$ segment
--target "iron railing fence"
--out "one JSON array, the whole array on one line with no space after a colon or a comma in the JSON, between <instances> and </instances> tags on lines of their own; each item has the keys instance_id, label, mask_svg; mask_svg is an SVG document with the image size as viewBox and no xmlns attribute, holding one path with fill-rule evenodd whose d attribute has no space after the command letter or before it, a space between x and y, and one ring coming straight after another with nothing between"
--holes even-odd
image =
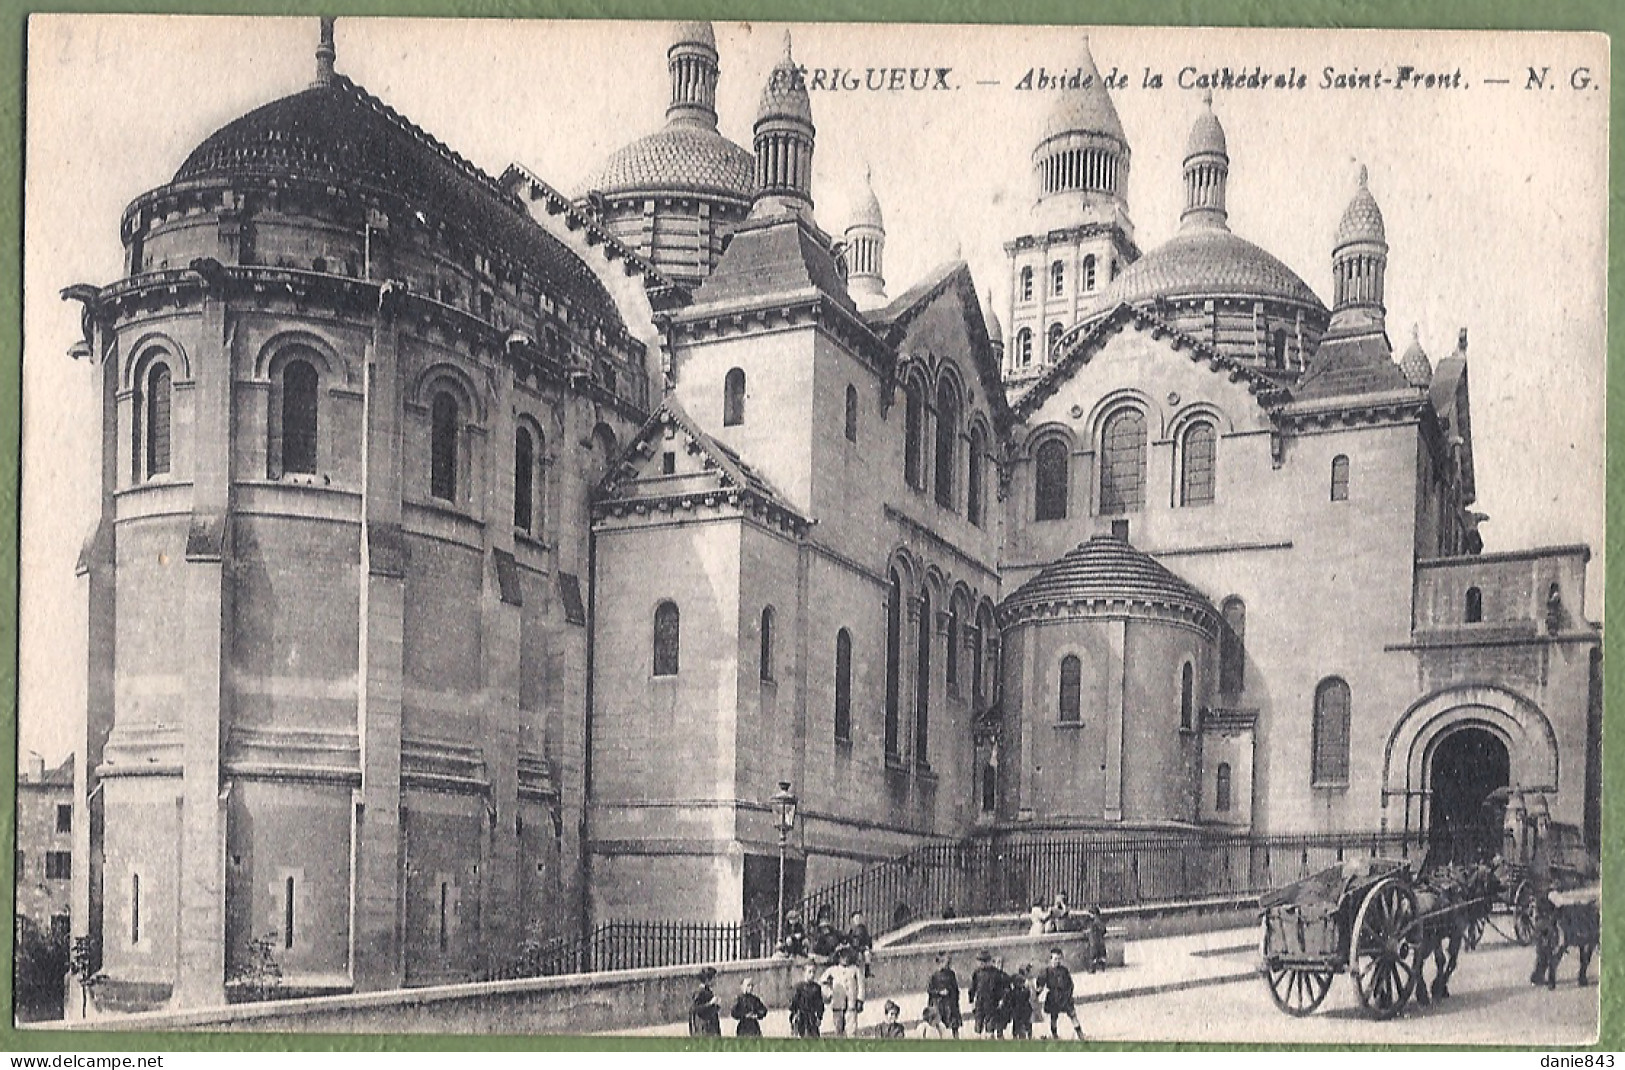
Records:
<instances>
[{"instance_id":1,"label":"iron railing fence","mask_svg":"<svg viewBox=\"0 0 1625 1070\"><path fill-rule=\"evenodd\" d=\"M1438 836L1415 831L1256 836L1174 831L1163 833L1081 833L1052 837L1022 835L928 844L821 889L788 906L801 910L810 931L826 910L837 928L844 930L853 912L862 911L874 936L926 918L1026 912L1036 901L1048 904L1063 890L1073 905L1111 907L1259 894L1356 857L1401 859L1419 863L1431 850L1436 858L1460 853ZM722 962L771 956L775 950L775 918L760 918L737 923L672 920L602 922L587 935L525 945L511 961L489 975L496 979Z\"/></svg>"}]
</instances>

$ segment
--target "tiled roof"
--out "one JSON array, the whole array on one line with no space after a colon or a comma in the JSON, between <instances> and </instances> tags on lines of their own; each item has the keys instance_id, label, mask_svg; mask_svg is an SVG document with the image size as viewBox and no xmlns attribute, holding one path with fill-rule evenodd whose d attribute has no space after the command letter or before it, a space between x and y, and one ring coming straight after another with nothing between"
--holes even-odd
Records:
<instances>
[{"instance_id":1,"label":"tiled roof","mask_svg":"<svg viewBox=\"0 0 1625 1070\"><path fill-rule=\"evenodd\" d=\"M188 157L174 177L176 182L219 176L244 175L294 176L369 186L487 242L526 265L562 292L580 311L616 325L622 321L613 301L595 275L567 247L540 228L517 201L486 173L348 79L337 75L330 84L315 86L257 108L210 135Z\"/></svg>"},{"instance_id":2,"label":"tiled roof","mask_svg":"<svg viewBox=\"0 0 1625 1070\"><path fill-rule=\"evenodd\" d=\"M696 292L690 311L718 303L743 303L754 299L816 290L825 294L856 316L857 311L829 249L805 220L793 213L766 219L748 221L733 233L718 264Z\"/></svg>"},{"instance_id":3,"label":"tiled roof","mask_svg":"<svg viewBox=\"0 0 1625 1070\"><path fill-rule=\"evenodd\" d=\"M1433 369L1430 361L1417 336L1413 334L1412 340L1400 362L1400 368L1412 385L1424 387L1430 384L1433 374Z\"/></svg>"},{"instance_id":4,"label":"tiled roof","mask_svg":"<svg viewBox=\"0 0 1625 1070\"><path fill-rule=\"evenodd\" d=\"M1082 78L1088 82L1087 86L1061 91L1047 118L1044 130L1044 139L1072 132L1089 132L1109 135L1126 146L1127 139L1114 104L1104 84L1085 39L1081 60Z\"/></svg>"},{"instance_id":5,"label":"tiled roof","mask_svg":"<svg viewBox=\"0 0 1625 1070\"><path fill-rule=\"evenodd\" d=\"M1379 335L1368 335L1323 338L1304 378L1292 392L1294 401L1373 394L1410 388L1412 383L1393 360L1386 339Z\"/></svg>"},{"instance_id":6,"label":"tiled roof","mask_svg":"<svg viewBox=\"0 0 1625 1070\"><path fill-rule=\"evenodd\" d=\"M1361 241L1385 242L1385 225L1380 208L1367 186L1368 177L1366 168L1362 165L1359 172L1358 186L1341 219L1334 240L1334 249L1349 243Z\"/></svg>"},{"instance_id":7,"label":"tiled roof","mask_svg":"<svg viewBox=\"0 0 1625 1070\"><path fill-rule=\"evenodd\" d=\"M1325 310L1318 297L1298 275L1271 254L1222 227L1204 227L1184 231L1128 266L1109 286L1100 303L1103 308L1120 302L1137 303L1160 297L1247 297L1286 300Z\"/></svg>"},{"instance_id":8,"label":"tiled roof","mask_svg":"<svg viewBox=\"0 0 1625 1070\"><path fill-rule=\"evenodd\" d=\"M1227 144L1224 130L1211 105L1211 93L1206 96L1204 109L1198 116L1194 123L1189 136L1186 149L1186 158L1201 154L1214 154L1227 155Z\"/></svg>"},{"instance_id":9,"label":"tiled roof","mask_svg":"<svg viewBox=\"0 0 1625 1070\"><path fill-rule=\"evenodd\" d=\"M1148 603L1183 609L1215 621L1219 613L1203 593L1122 538L1099 534L1069 552L1034 575L1001 604L1001 615L1021 608L1080 603Z\"/></svg>"},{"instance_id":10,"label":"tiled roof","mask_svg":"<svg viewBox=\"0 0 1625 1070\"><path fill-rule=\"evenodd\" d=\"M708 21L682 21L675 24L672 40L673 47L679 44L699 44L716 50L716 41L712 23Z\"/></svg>"},{"instance_id":11,"label":"tiled roof","mask_svg":"<svg viewBox=\"0 0 1625 1070\"><path fill-rule=\"evenodd\" d=\"M704 125L690 122L672 122L659 131L639 139L613 153L582 186L582 194L598 191L603 194L685 192L718 194L744 200L752 199L755 191L755 162L752 153Z\"/></svg>"},{"instance_id":12,"label":"tiled roof","mask_svg":"<svg viewBox=\"0 0 1625 1070\"><path fill-rule=\"evenodd\" d=\"M804 79L791 54L790 32L786 29L784 37L784 55L772 70L762 94L756 122L771 118L794 118L812 124L812 117L809 97Z\"/></svg>"}]
</instances>

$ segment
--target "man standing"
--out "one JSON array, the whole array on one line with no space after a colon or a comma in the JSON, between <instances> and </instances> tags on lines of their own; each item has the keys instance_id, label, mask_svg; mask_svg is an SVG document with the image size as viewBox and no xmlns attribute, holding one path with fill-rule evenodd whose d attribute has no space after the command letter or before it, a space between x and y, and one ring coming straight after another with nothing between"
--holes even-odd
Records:
<instances>
[{"instance_id":1,"label":"man standing","mask_svg":"<svg viewBox=\"0 0 1625 1070\"><path fill-rule=\"evenodd\" d=\"M979 1035L990 1033L1002 1040L1003 1028L999 1018L1005 992L1007 979L1003 971L993 963L991 953L984 949L977 954L978 966L972 974L968 995L973 1006L975 1032Z\"/></svg>"},{"instance_id":2,"label":"man standing","mask_svg":"<svg viewBox=\"0 0 1625 1070\"><path fill-rule=\"evenodd\" d=\"M803 980L795 986L789 1008L790 1025L794 1036L805 1038L819 1038L820 1026L824 1011L823 989L816 979L817 967L809 962L803 966Z\"/></svg>"},{"instance_id":3,"label":"man standing","mask_svg":"<svg viewBox=\"0 0 1625 1070\"><path fill-rule=\"evenodd\" d=\"M699 974L700 985L693 995L689 1022L690 1034L698 1036L720 1036L720 1002L711 986L718 972L714 967L705 966Z\"/></svg>"},{"instance_id":4,"label":"man standing","mask_svg":"<svg viewBox=\"0 0 1625 1070\"><path fill-rule=\"evenodd\" d=\"M1039 986L1043 993L1043 1008L1048 1017L1052 1039L1058 1039L1058 1018L1063 1014L1071 1020L1077 1040L1085 1039L1075 1008L1073 978L1062 960L1062 951L1057 947L1050 950L1049 965L1041 975Z\"/></svg>"},{"instance_id":5,"label":"man standing","mask_svg":"<svg viewBox=\"0 0 1625 1070\"><path fill-rule=\"evenodd\" d=\"M828 967L821 979L828 1007L831 1012L835 1035L846 1037L849 1023L856 1034L858 1017L863 1008L864 992L863 972L857 964L856 952L849 948L843 948L839 954L837 963Z\"/></svg>"},{"instance_id":6,"label":"man standing","mask_svg":"<svg viewBox=\"0 0 1625 1070\"><path fill-rule=\"evenodd\" d=\"M951 961L948 953L939 953L936 960L938 969L931 975L928 984L928 1003L937 1010L941 1026L950 1030L954 1039L958 1040L962 1017L960 1002L960 990L957 977L951 967Z\"/></svg>"}]
</instances>

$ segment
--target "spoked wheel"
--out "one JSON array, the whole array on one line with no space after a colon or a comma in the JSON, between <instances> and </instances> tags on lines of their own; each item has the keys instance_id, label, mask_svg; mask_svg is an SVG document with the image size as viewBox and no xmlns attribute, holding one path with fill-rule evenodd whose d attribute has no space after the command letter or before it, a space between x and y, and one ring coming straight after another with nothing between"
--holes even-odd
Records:
<instances>
[{"instance_id":1,"label":"spoked wheel","mask_svg":"<svg viewBox=\"0 0 1625 1070\"><path fill-rule=\"evenodd\" d=\"M1486 912L1474 912L1472 917L1468 920L1464 934L1464 946L1466 950L1474 950L1479 944L1486 929L1487 921Z\"/></svg>"},{"instance_id":2,"label":"spoked wheel","mask_svg":"<svg viewBox=\"0 0 1625 1070\"><path fill-rule=\"evenodd\" d=\"M1266 966L1266 974L1273 1001L1279 1009L1293 1016L1300 1017L1310 1014L1325 1000L1335 975L1330 967L1324 968L1278 966L1272 963Z\"/></svg>"},{"instance_id":3,"label":"spoked wheel","mask_svg":"<svg viewBox=\"0 0 1625 1070\"><path fill-rule=\"evenodd\" d=\"M1516 886L1512 899L1514 911L1514 937L1520 945L1528 945L1532 942L1535 930L1537 898L1533 884L1527 880L1523 880Z\"/></svg>"},{"instance_id":4,"label":"spoked wheel","mask_svg":"<svg viewBox=\"0 0 1625 1070\"><path fill-rule=\"evenodd\" d=\"M1389 1019L1400 1013L1412 995L1417 981L1416 955L1420 932L1416 899L1411 889L1392 877L1381 881L1367 893L1358 912L1351 938L1349 969L1362 1005L1371 1017L1381 1020Z\"/></svg>"}]
</instances>

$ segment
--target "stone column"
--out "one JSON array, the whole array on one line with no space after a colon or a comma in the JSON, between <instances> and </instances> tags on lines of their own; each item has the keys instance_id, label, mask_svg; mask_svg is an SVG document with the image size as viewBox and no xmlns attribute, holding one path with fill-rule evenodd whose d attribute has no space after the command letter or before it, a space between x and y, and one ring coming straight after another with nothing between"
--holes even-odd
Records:
<instances>
[{"instance_id":1,"label":"stone column","mask_svg":"<svg viewBox=\"0 0 1625 1070\"><path fill-rule=\"evenodd\" d=\"M1108 623L1110 658L1107 668L1106 690L1107 716L1103 779L1104 797L1103 820L1120 822L1123 818L1123 743L1126 693L1125 666L1127 621L1117 620Z\"/></svg>"},{"instance_id":2,"label":"stone column","mask_svg":"<svg viewBox=\"0 0 1625 1070\"><path fill-rule=\"evenodd\" d=\"M399 329L391 306L398 297L387 282L380 290L371 351L366 362L363 439L363 513L360 539L358 679L358 730L360 745L361 783L356 821L350 969L358 991L399 987L404 979L399 908L404 892L401 852L400 750L403 683L403 629L406 553L401 524L403 435L401 425L402 402L397 355Z\"/></svg>"}]
</instances>

